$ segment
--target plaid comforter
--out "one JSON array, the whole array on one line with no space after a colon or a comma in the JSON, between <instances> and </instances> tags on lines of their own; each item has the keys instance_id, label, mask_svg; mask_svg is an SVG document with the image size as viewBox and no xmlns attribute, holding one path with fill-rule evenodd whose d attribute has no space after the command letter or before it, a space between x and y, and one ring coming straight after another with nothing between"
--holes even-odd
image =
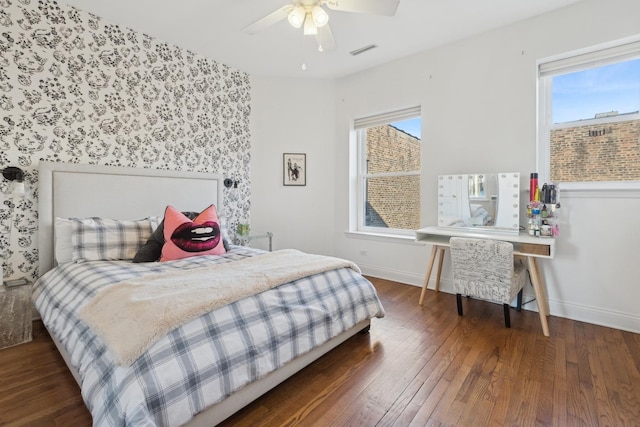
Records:
<instances>
[{"instance_id":1,"label":"plaid comforter","mask_svg":"<svg viewBox=\"0 0 640 427\"><path fill-rule=\"evenodd\" d=\"M236 302L208 313L177 328L159 340L130 366L116 366L103 342L77 317L78 310L91 299L101 287L145 274L187 269L236 260L263 253L259 250L234 246L227 254L220 256L202 256L167 262L136 264L120 261L98 261L64 264L45 274L34 286L34 301L45 325L69 353L71 363L79 373L83 398L92 415L95 426L176 426L184 424L203 409L222 400L244 386L264 376L365 319L384 316L384 312L371 283L351 269L344 268L310 276Z\"/></svg>"}]
</instances>

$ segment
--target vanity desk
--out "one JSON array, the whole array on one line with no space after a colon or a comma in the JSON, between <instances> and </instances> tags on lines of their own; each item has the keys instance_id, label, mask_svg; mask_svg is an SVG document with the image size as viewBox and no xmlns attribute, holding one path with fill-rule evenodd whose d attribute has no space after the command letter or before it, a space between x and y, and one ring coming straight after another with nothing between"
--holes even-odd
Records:
<instances>
[{"instance_id":1,"label":"vanity desk","mask_svg":"<svg viewBox=\"0 0 640 427\"><path fill-rule=\"evenodd\" d=\"M544 288L537 263L537 258L553 258L555 254L555 238L548 238L534 237L525 233L513 234L484 232L452 227L440 227L434 226L416 230L416 241L428 243L433 245L421 294L419 304L423 305L425 295L436 258L439 252L438 267L434 291L438 292L445 249L450 246L449 241L450 237L466 237L499 240L509 242L514 245L514 255L525 258L530 275L537 302L542 329L545 336L549 336L549 329L547 319L549 308Z\"/></svg>"}]
</instances>

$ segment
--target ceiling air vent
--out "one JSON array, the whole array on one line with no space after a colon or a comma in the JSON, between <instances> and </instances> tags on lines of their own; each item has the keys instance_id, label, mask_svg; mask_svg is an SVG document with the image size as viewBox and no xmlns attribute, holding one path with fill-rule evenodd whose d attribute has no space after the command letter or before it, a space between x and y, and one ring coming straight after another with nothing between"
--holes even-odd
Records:
<instances>
[{"instance_id":1,"label":"ceiling air vent","mask_svg":"<svg viewBox=\"0 0 640 427\"><path fill-rule=\"evenodd\" d=\"M363 53L370 50L378 47L377 45L373 44L351 51L350 54L353 56L355 56Z\"/></svg>"}]
</instances>

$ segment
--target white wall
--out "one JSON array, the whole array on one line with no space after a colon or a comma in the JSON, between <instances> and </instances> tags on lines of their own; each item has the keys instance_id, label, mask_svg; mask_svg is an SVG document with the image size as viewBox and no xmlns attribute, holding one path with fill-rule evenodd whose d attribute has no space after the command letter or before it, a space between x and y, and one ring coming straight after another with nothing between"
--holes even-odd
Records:
<instances>
[{"instance_id":1,"label":"white wall","mask_svg":"<svg viewBox=\"0 0 640 427\"><path fill-rule=\"evenodd\" d=\"M285 79L253 76L252 81L252 116L250 125L252 138L251 173L251 229L257 231L270 231L274 232L273 249L294 248L309 252L329 255L333 253L335 223L333 214L336 210L336 201L333 193L336 186L335 143L335 83L327 80ZM307 153L306 186L283 186L283 153Z\"/></svg>"},{"instance_id":2,"label":"white wall","mask_svg":"<svg viewBox=\"0 0 640 427\"><path fill-rule=\"evenodd\" d=\"M419 104L423 107L423 226L434 225L436 216L436 176L445 173L491 171L519 171L525 189L528 173L536 170L536 63L538 59L640 33L640 3L636 0L593 0L584 2L507 27L378 67L337 81L332 102L332 84L322 83L319 93L321 100L304 107L319 112L336 109L335 125L330 124L330 113L322 116L328 120L323 130L336 132L314 138L296 139L282 127L298 114L297 95L283 95L290 82L253 79L252 217L281 228L284 233L294 224L294 232L281 237L286 245L304 249L314 248L356 261L365 273L418 285L423 281L430 246L380 239L365 239L348 236L349 128L354 118ZM640 210L640 194L605 197L601 193L591 198L561 193L563 222L555 260L540 262L548 290L551 314L640 332L640 318L636 304L640 299L640 266L634 244L640 234L637 217ZM293 146L336 161L331 183L315 183L297 193L307 201L324 201L300 210L305 219L290 218L282 204L291 201L289 189L281 187L281 176L269 164L274 161L276 169L283 151ZM447 255L441 288L451 290ZM294 82L294 87L313 90L315 83ZM277 111L268 105L271 99L276 99ZM321 217L327 227L314 225ZM323 241L322 245L310 244L309 239ZM301 118L309 126L316 122ZM265 197L272 190L274 197Z\"/></svg>"}]
</instances>

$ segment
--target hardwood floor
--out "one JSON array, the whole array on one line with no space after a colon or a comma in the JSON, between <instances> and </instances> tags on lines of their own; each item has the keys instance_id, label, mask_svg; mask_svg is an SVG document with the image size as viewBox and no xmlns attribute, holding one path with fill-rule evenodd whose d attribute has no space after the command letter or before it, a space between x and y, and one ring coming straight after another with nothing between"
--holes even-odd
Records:
<instances>
[{"instance_id":1,"label":"hardwood floor","mask_svg":"<svg viewBox=\"0 0 640 427\"><path fill-rule=\"evenodd\" d=\"M428 292L423 307L417 305L420 288L372 278L386 310L386 318L373 320L370 333L354 337L224 422L224 426L327 425L342 426L479 426L490 425L525 426L640 426L640 335L554 317L549 318L551 337L542 336L537 312L512 312L512 329L504 328L502 306L471 299L463 300L465 316L458 318L454 294ZM33 342L0 351L0 426L91 426L91 417L82 402L78 388L45 331L36 336Z\"/></svg>"}]
</instances>

